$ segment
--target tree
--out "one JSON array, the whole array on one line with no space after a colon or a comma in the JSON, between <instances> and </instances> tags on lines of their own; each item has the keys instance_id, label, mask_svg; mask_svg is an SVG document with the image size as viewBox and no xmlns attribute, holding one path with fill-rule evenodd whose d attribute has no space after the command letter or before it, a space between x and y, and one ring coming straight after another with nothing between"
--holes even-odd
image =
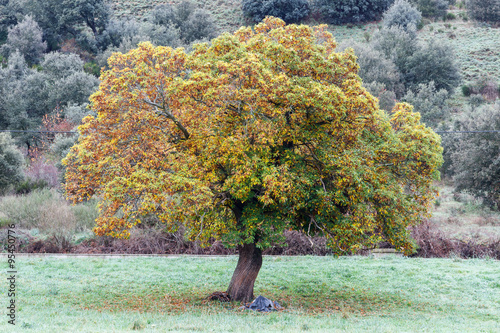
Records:
<instances>
[{"instance_id":1,"label":"tree","mask_svg":"<svg viewBox=\"0 0 500 333\"><path fill-rule=\"evenodd\" d=\"M79 128L81 136L63 162L67 166L65 192L74 203L96 195L102 199L95 229L95 234L125 237L144 215L154 214L172 231L184 224L190 239L198 239L205 245L212 236L238 248L239 260L227 291L233 300L249 301L253 296L253 287L262 263L262 249L277 241L282 241L284 230L292 229L324 234L336 254L344 254L386 240L402 251L411 252L414 247L406 227L418 222L426 214L435 194L431 184L442 161L439 136L419 123L419 117L408 104L397 104L390 116L378 109L376 100L362 87L353 52L336 53L333 37L324 26L315 27L287 25L280 19L268 17L253 30L248 27L212 40L212 44L198 44L192 53L144 43L127 54L114 54L110 59L110 69L102 74L100 89L89 100L98 117L87 116Z\"/></svg>"},{"instance_id":2,"label":"tree","mask_svg":"<svg viewBox=\"0 0 500 333\"><path fill-rule=\"evenodd\" d=\"M326 22L339 25L347 23L354 23L378 20L382 17L382 15L392 4L395 0L314 0L313 5L314 11L318 13Z\"/></svg>"},{"instance_id":3,"label":"tree","mask_svg":"<svg viewBox=\"0 0 500 333\"><path fill-rule=\"evenodd\" d=\"M339 46L339 50L343 50L349 47L353 48L357 58L357 62L360 67L358 74L361 78L365 86L368 83L378 82L384 85L384 89L388 89L402 96L404 89L403 85L400 81L400 74L397 68L390 59L386 59L382 53L376 50L369 44L356 42L351 40L342 42ZM386 111L392 110L392 106L391 108Z\"/></svg>"},{"instance_id":4,"label":"tree","mask_svg":"<svg viewBox=\"0 0 500 333\"><path fill-rule=\"evenodd\" d=\"M18 51L10 55L7 68L0 69L0 126L4 129L22 130L37 129L41 124L42 116L51 113L58 107L64 108L67 104L83 104L96 89L99 83L98 79L91 75L84 72L82 60L76 54L65 54L54 52L45 55L41 65L42 70L33 69L28 67L24 58ZM30 148L34 138L33 134L16 135L17 139L23 141Z\"/></svg>"},{"instance_id":5,"label":"tree","mask_svg":"<svg viewBox=\"0 0 500 333\"><path fill-rule=\"evenodd\" d=\"M500 209L500 146L499 133L491 132L473 133L456 135L447 139L447 154L450 159L454 183L458 192L466 190L478 197L483 199L484 203L492 208ZM456 122L454 129L458 131L487 131L498 130L500 127L500 103L496 102L495 104L483 106L477 110L470 111L463 114Z\"/></svg>"},{"instance_id":6,"label":"tree","mask_svg":"<svg viewBox=\"0 0 500 333\"><path fill-rule=\"evenodd\" d=\"M110 18L111 11L106 0L46 0L42 1L32 0L25 0L22 7L33 17L44 31L44 39L47 43L50 50L55 50L62 39L69 37L77 39L81 35L84 27L90 28L95 38L103 31Z\"/></svg>"},{"instance_id":7,"label":"tree","mask_svg":"<svg viewBox=\"0 0 500 333\"><path fill-rule=\"evenodd\" d=\"M422 120L425 124L434 128L449 115L449 108L447 104L448 93L445 89L437 90L433 81L427 84L420 84L415 91L410 91L404 96L402 100L409 103L414 106L414 110L421 114Z\"/></svg>"},{"instance_id":8,"label":"tree","mask_svg":"<svg viewBox=\"0 0 500 333\"><path fill-rule=\"evenodd\" d=\"M456 61L455 52L450 44L441 40L432 39L427 42L419 45L418 49L414 53L408 60L407 70L405 74L405 78L406 84L409 89L414 89L421 83L426 84L433 80L437 90L445 89L451 94L461 81L460 71Z\"/></svg>"},{"instance_id":9,"label":"tree","mask_svg":"<svg viewBox=\"0 0 500 333\"><path fill-rule=\"evenodd\" d=\"M29 64L34 64L38 63L47 47L46 43L42 41L43 32L38 25L30 16L26 16L23 20L13 27L8 29L8 33L7 42L4 46L8 53L16 51L16 50L21 53Z\"/></svg>"},{"instance_id":10,"label":"tree","mask_svg":"<svg viewBox=\"0 0 500 333\"><path fill-rule=\"evenodd\" d=\"M384 27L389 28L393 26L398 26L402 28L407 32L409 26L413 26L413 29L418 26L421 20L421 13L409 3L405 0L398 0L383 14L383 23Z\"/></svg>"},{"instance_id":11,"label":"tree","mask_svg":"<svg viewBox=\"0 0 500 333\"><path fill-rule=\"evenodd\" d=\"M242 5L242 12L256 22L260 22L267 16L272 16L280 18L288 23L297 23L309 15L310 11L309 2L306 0L243 0Z\"/></svg>"},{"instance_id":12,"label":"tree","mask_svg":"<svg viewBox=\"0 0 500 333\"><path fill-rule=\"evenodd\" d=\"M417 9L421 12L422 16L426 17L441 18L446 14L449 4L447 0L411 0L417 7Z\"/></svg>"},{"instance_id":13,"label":"tree","mask_svg":"<svg viewBox=\"0 0 500 333\"><path fill-rule=\"evenodd\" d=\"M15 184L23 180L24 176L22 171L22 167L24 163L24 159L23 154L19 151L11 137L9 133L0 133L0 193L3 194L10 186Z\"/></svg>"},{"instance_id":14,"label":"tree","mask_svg":"<svg viewBox=\"0 0 500 333\"><path fill-rule=\"evenodd\" d=\"M468 13L471 18L478 21L489 22L500 22L500 1L496 0L468 0L466 3Z\"/></svg>"}]
</instances>

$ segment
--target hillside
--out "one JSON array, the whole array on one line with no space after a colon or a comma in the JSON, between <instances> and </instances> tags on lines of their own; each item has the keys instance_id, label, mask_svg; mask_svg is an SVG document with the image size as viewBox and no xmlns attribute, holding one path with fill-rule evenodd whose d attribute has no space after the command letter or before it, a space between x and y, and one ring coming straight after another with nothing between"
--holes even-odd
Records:
<instances>
[{"instance_id":1,"label":"hillside","mask_svg":"<svg viewBox=\"0 0 500 333\"><path fill-rule=\"evenodd\" d=\"M477 79L483 75L488 75L500 80L500 60L499 56L500 44L500 29L492 28L487 25L478 24L468 20L464 20L467 16L465 9L455 9L448 11L457 18L445 22L441 21L432 22L428 20L423 20L427 23L419 32L419 38L423 40L434 38L446 40L454 49L462 72L464 84ZM205 0L194 0L193 2L210 11L215 18L221 33L225 31L232 32L242 26L253 23L242 15L240 0L219 0L215 1ZM166 3L177 4L182 0L165 1L157 0L125 0L112 2L116 17L132 17L139 21L158 4ZM328 26L338 42L348 39L359 41L364 41L372 35L380 26L380 22L373 22L360 25L336 26ZM322 23L310 18L304 22L309 25L316 25Z\"/></svg>"}]
</instances>

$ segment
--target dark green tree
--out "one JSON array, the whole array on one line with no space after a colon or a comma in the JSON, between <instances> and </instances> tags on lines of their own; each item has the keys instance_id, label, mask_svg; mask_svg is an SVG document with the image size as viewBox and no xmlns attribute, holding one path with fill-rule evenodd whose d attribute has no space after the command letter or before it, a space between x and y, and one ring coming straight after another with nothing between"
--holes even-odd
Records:
<instances>
[{"instance_id":1,"label":"dark green tree","mask_svg":"<svg viewBox=\"0 0 500 333\"><path fill-rule=\"evenodd\" d=\"M8 133L0 133L0 194L4 194L9 188L11 186L23 180L24 176L22 171L22 167L24 163L24 159L23 155L15 145L14 141Z\"/></svg>"},{"instance_id":2,"label":"dark green tree","mask_svg":"<svg viewBox=\"0 0 500 333\"><path fill-rule=\"evenodd\" d=\"M495 132L486 132L484 133L466 133L458 134L445 140L445 150L449 150L446 157L450 160L454 183L458 192L466 190L478 197L482 198L485 204L493 208L500 209L500 140L499 133ZM500 102L494 104L484 105L476 110L467 112L456 121L454 129L461 131L490 131L500 129Z\"/></svg>"}]
</instances>

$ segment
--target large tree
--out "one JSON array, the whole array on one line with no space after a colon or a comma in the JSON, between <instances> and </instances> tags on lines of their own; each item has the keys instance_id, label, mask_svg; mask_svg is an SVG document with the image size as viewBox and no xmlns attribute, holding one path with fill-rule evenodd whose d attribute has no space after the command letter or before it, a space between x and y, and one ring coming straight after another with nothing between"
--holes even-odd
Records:
<instances>
[{"instance_id":1,"label":"large tree","mask_svg":"<svg viewBox=\"0 0 500 333\"><path fill-rule=\"evenodd\" d=\"M213 40L211 45L199 44L190 55L181 50L144 44L126 54L115 53L109 60L110 69L102 74L100 90L91 97L91 105L98 117L87 117L79 129L82 136L63 162L67 165L66 194L76 202L95 196L100 198L100 215L96 221L95 234L125 237L144 215L155 214L171 231L184 224L190 238L207 242L211 236L239 249L239 260L227 291L233 300L249 301L253 296L253 286L262 263L262 249L282 239L283 230L293 229L325 235L331 248L340 255L386 240L407 253L414 248L406 227L417 223L426 214L435 194L431 184L442 161L440 139L432 130L419 123L419 115L412 112L409 104L397 104L390 116L379 109L377 101L362 86L353 52L335 53L336 43L324 26L285 25L282 20L269 17L254 28L242 28L233 34L225 34Z\"/></svg>"}]
</instances>

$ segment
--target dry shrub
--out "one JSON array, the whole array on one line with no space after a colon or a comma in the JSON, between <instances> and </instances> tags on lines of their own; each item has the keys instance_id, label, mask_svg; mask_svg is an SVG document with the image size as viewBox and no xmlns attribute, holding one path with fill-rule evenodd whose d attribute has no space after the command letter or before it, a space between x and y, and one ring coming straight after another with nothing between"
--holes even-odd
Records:
<instances>
[{"instance_id":1,"label":"dry shrub","mask_svg":"<svg viewBox=\"0 0 500 333\"><path fill-rule=\"evenodd\" d=\"M487 257L500 259L500 238L495 239L491 238L490 240L481 242L476 238L465 240L450 238L445 234L433 223L427 220L412 229L412 235L418 246L417 252L414 256L427 258L436 257L440 258L453 256L454 255L463 258L478 258Z\"/></svg>"},{"instance_id":2,"label":"dry shrub","mask_svg":"<svg viewBox=\"0 0 500 333\"><path fill-rule=\"evenodd\" d=\"M264 251L263 253L269 255L326 255L333 253L326 246L326 237L309 237L303 233L296 231L285 231L286 243L288 245L282 246L274 246Z\"/></svg>"},{"instance_id":3,"label":"dry shrub","mask_svg":"<svg viewBox=\"0 0 500 333\"><path fill-rule=\"evenodd\" d=\"M499 225L500 227L500 221L494 217L492 216L480 216L475 218L471 221L475 224L479 226L495 226Z\"/></svg>"},{"instance_id":4,"label":"dry shrub","mask_svg":"<svg viewBox=\"0 0 500 333\"><path fill-rule=\"evenodd\" d=\"M209 247L202 248L198 242L191 242L184 239L184 231L181 229L174 233L166 233L163 228L155 227L150 228L138 229L133 230L129 239L115 239L108 237L97 238L83 242L74 249L74 252L81 253L113 253L136 254L186 254L209 255L224 255L237 254L236 249L228 249L219 241L212 241ZM287 246L274 246L262 252L266 255L324 255L332 253L326 246L326 239L323 237L309 237L302 233L295 231L287 231L285 234Z\"/></svg>"},{"instance_id":5,"label":"dry shrub","mask_svg":"<svg viewBox=\"0 0 500 333\"><path fill-rule=\"evenodd\" d=\"M53 201L48 203L40 209L40 217L38 223L39 230L49 235L56 246L63 250L67 250L71 247L70 242L72 236L77 227L77 222L75 216L68 205L62 202L55 202Z\"/></svg>"},{"instance_id":6,"label":"dry shrub","mask_svg":"<svg viewBox=\"0 0 500 333\"><path fill-rule=\"evenodd\" d=\"M59 175L59 171L55 165L55 163L46 159L45 157L41 156L40 157L34 158L25 173L28 178L35 182L40 181L45 181L49 187L53 188L57 188L60 186Z\"/></svg>"}]
</instances>

